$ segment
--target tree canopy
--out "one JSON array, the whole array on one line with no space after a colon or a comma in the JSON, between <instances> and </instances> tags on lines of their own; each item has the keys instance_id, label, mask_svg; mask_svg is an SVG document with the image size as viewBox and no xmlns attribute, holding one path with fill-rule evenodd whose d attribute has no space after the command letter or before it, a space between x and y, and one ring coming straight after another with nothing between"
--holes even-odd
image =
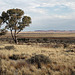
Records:
<instances>
[{"instance_id":1,"label":"tree canopy","mask_svg":"<svg viewBox=\"0 0 75 75\"><path fill-rule=\"evenodd\" d=\"M9 29L11 32L12 37L16 44L17 39L16 41L16 38L18 37L16 37L18 33L22 31L27 25L28 27L31 22L31 17L28 16L24 16L24 11L20 9L8 9L10 10L5 11L7 12L3 11L0 17L0 25L5 24L6 24L5 29ZM13 30L13 34L12 32Z\"/></svg>"}]
</instances>

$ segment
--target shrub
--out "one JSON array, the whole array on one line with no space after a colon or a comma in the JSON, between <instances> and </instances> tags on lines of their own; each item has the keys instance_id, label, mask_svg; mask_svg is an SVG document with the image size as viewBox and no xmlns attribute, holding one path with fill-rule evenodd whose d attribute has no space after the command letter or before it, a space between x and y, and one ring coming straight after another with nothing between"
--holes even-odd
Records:
<instances>
[{"instance_id":1,"label":"shrub","mask_svg":"<svg viewBox=\"0 0 75 75\"><path fill-rule=\"evenodd\" d=\"M44 63L44 64L49 63L51 62L49 58L46 56L42 54L38 54L40 55L36 55L32 57L29 59L28 58L29 62L33 63L31 64L35 63L38 63L38 61Z\"/></svg>"},{"instance_id":2,"label":"shrub","mask_svg":"<svg viewBox=\"0 0 75 75\"><path fill-rule=\"evenodd\" d=\"M13 49L14 51L15 47L13 46L5 46L5 49L9 50Z\"/></svg>"},{"instance_id":3,"label":"shrub","mask_svg":"<svg viewBox=\"0 0 75 75\"><path fill-rule=\"evenodd\" d=\"M49 40L47 38L43 38L44 42L47 42Z\"/></svg>"},{"instance_id":4,"label":"shrub","mask_svg":"<svg viewBox=\"0 0 75 75\"><path fill-rule=\"evenodd\" d=\"M41 63L42 63L46 64L51 62L49 58L46 56L42 54L38 54L40 55L36 55L32 57L29 59L28 60L29 63L33 64L37 64L39 69L40 67L41 69Z\"/></svg>"},{"instance_id":5,"label":"shrub","mask_svg":"<svg viewBox=\"0 0 75 75\"><path fill-rule=\"evenodd\" d=\"M18 55L13 54L12 56L9 56L9 59L16 60L20 59L20 56Z\"/></svg>"},{"instance_id":6,"label":"shrub","mask_svg":"<svg viewBox=\"0 0 75 75\"><path fill-rule=\"evenodd\" d=\"M66 48L69 46L68 44L64 43L63 42L63 47Z\"/></svg>"},{"instance_id":7,"label":"shrub","mask_svg":"<svg viewBox=\"0 0 75 75\"><path fill-rule=\"evenodd\" d=\"M40 39L36 39L37 43L41 43L41 40Z\"/></svg>"},{"instance_id":8,"label":"shrub","mask_svg":"<svg viewBox=\"0 0 75 75\"><path fill-rule=\"evenodd\" d=\"M24 59L28 56L24 55L21 54L21 55L16 54L18 55L13 54L12 56L9 56L9 59L16 60L20 59Z\"/></svg>"}]
</instances>

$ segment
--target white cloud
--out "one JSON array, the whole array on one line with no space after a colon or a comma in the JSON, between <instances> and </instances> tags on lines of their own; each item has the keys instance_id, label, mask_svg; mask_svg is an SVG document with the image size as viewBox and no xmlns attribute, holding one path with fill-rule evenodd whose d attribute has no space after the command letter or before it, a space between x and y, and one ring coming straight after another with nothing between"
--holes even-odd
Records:
<instances>
[{"instance_id":1,"label":"white cloud","mask_svg":"<svg viewBox=\"0 0 75 75\"><path fill-rule=\"evenodd\" d=\"M73 19L74 21L75 17L75 0L14 0L16 1L12 0L0 0L0 13L5 10L5 11L11 8L20 8L24 10L26 15L30 15L32 17L33 23L32 22L33 25L37 23L38 24L37 20L38 21L41 21L39 22L40 24L38 25L43 25L42 20L44 20L48 23L49 20L54 19L52 20L63 19L61 20L65 19L69 21L71 19ZM66 10L67 8L73 10L69 13L70 12L66 12L67 10L64 11L59 14L55 13L60 11L64 9L66 8L64 7L67 7ZM52 12L50 11L55 10ZM57 8L52 8L55 7ZM50 9L51 8L53 9Z\"/></svg>"}]
</instances>

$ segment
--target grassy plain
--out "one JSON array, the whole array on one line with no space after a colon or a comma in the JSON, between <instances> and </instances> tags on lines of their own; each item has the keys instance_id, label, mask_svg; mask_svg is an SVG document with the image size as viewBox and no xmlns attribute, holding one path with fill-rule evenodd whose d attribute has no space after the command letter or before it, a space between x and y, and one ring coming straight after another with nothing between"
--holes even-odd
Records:
<instances>
[{"instance_id":1,"label":"grassy plain","mask_svg":"<svg viewBox=\"0 0 75 75\"><path fill-rule=\"evenodd\" d=\"M52 33L54 34L50 33L31 33L33 34L29 33L25 33L24 35L24 33L17 36L20 38L26 38L24 37L33 38L33 40L35 36L36 40L38 37L40 40L40 36L41 38L45 38L44 42L39 41L41 42L39 43L40 42L35 42L35 40L32 44L32 42L23 43L19 43L18 45L12 43L11 45L9 42L8 42L4 40L5 41L0 41L0 75L75 75L75 42L72 41L75 40L75 34L73 33ZM6 38L10 36L11 35L6 34L5 36L1 36L0 38ZM51 61L47 63L46 61L50 60L48 61ZM32 61L27 61L30 60ZM38 57L39 56L41 57ZM48 58L50 59L47 59ZM40 62L37 62L38 61Z\"/></svg>"},{"instance_id":2,"label":"grassy plain","mask_svg":"<svg viewBox=\"0 0 75 75\"><path fill-rule=\"evenodd\" d=\"M22 33L21 33L17 36L20 37L30 37L28 38L33 37L75 37L75 33L54 33L42 32L24 32ZM10 33L8 33L4 36L1 36L2 38L7 37L9 38L10 36L11 38Z\"/></svg>"}]
</instances>

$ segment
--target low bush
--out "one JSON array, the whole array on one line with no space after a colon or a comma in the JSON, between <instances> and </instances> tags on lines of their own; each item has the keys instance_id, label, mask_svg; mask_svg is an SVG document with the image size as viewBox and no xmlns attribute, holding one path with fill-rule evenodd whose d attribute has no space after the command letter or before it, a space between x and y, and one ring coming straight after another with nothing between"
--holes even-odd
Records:
<instances>
[{"instance_id":1,"label":"low bush","mask_svg":"<svg viewBox=\"0 0 75 75\"><path fill-rule=\"evenodd\" d=\"M12 56L9 56L9 59L13 60L24 59L28 56L25 55L20 54L22 55L20 55L16 54L18 55L13 54Z\"/></svg>"},{"instance_id":2,"label":"low bush","mask_svg":"<svg viewBox=\"0 0 75 75\"><path fill-rule=\"evenodd\" d=\"M29 63L33 64L37 64L39 69L40 67L41 69L41 63L48 64L46 63L51 63L51 60L46 56L42 54L40 54L38 55L32 56L31 58L27 60Z\"/></svg>"},{"instance_id":3,"label":"low bush","mask_svg":"<svg viewBox=\"0 0 75 75\"><path fill-rule=\"evenodd\" d=\"M13 49L14 51L15 47L13 46L5 46L5 49L9 50Z\"/></svg>"},{"instance_id":4,"label":"low bush","mask_svg":"<svg viewBox=\"0 0 75 75\"><path fill-rule=\"evenodd\" d=\"M20 56L18 55L13 54L12 56L9 56L9 59L16 60L20 59Z\"/></svg>"},{"instance_id":5,"label":"low bush","mask_svg":"<svg viewBox=\"0 0 75 75\"><path fill-rule=\"evenodd\" d=\"M33 56L29 59L28 59L31 64L36 63L38 63L38 60L41 64L42 63L46 64L51 62L51 60L46 56L42 54L40 54L38 55Z\"/></svg>"}]
</instances>

